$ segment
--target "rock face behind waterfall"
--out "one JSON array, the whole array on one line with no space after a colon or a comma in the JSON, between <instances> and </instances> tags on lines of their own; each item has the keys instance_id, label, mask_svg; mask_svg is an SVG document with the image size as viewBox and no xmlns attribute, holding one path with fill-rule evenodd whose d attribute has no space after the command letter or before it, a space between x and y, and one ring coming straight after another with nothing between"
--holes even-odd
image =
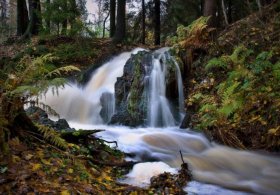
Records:
<instances>
[{"instance_id":1,"label":"rock face behind waterfall","mask_svg":"<svg viewBox=\"0 0 280 195\"><path fill-rule=\"evenodd\" d=\"M130 126L134 127L147 124L147 115L149 107L148 103L149 99L149 76L152 69L154 56L159 55L156 53L145 51L141 51L131 57L125 64L124 69L123 76L118 78L115 84L115 91L116 111L111 120L110 124L118 124ZM177 92L174 89L174 83L176 83L176 71L171 62L169 66L167 64L166 85L167 90L173 88L173 93L167 92L168 98L179 97L173 94Z\"/></svg>"}]
</instances>

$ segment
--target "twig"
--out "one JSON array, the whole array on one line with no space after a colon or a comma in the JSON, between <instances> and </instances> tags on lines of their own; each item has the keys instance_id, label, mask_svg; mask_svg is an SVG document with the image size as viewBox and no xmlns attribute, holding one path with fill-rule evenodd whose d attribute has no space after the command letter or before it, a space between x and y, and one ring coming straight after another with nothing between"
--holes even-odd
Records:
<instances>
[{"instance_id":1,"label":"twig","mask_svg":"<svg viewBox=\"0 0 280 195\"><path fill-rule=\"evenodd\" d=\"M181 159L183 164L185 164L181 150L179 151L180 153Z\"/></svg>"}]
</instances>

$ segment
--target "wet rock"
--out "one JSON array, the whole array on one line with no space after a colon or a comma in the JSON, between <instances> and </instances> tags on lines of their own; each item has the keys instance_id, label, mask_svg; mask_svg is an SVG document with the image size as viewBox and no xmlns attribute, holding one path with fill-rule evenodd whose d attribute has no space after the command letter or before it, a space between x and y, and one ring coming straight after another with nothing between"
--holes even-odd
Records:
<instances>
[{"instance_id":1,"label":"wet rock","mask_svg":"<svg viewBox=\"0 0 280 195\"><path fill-rule=\"evenodd\" d=\"M124 73L122 77L117 78L117 81L115 85L116 113L112 118L110 123L115 124L117 123L123 125L134 126L138 126L145 123L145 121L147 110L147 92L145 91L147 83L146 80L147 71L149 71L151 66L152 56L150 52L145 51L141 51L131 57L126 63L124 67Z\"/></svg>"},{"instance_id":2,"label":"wet rock","mask_svg":"<svg viewBox=\"0 0 280 195\"><path fill-rule=\"evenodd\" d=\"M187 111L182 122L180 126L181 129L189 128L190 126L191 118L191 114L188 112Z\"/></svg>"},{"instance_id":3,"label":"wet rock","mask_svg":"<svg viewBox=\"0 0 280 195\"><path fill-rule=\"evenodd\" d=\"M173 174L165 172L157 176L155 176L150 179L151 184L149 188L154 190L152 191L158 194L173 194L182 195L187 194L183 189L187 184L187 182L191 181L192 177L190 170L188 169L188 165L187 163L183 163L180 170L177 174Z\"/></svg>"},{"instance_id":4,"label":"wet rock","mask_svg":"<svg viewBox=\"0 0 280 195\"><path fill-rule=\"evenodd\" d=\"M42 109L38 107L34 106L30 106L26 111L27 115L30 117L33 122L48 126L58 131L71 131L69 132L76 131L70 127L68 123L65 119L60 119L57 121L50 120L48 117L48 114Z\"/></svg>"},{"instance_id":5,"label":"wet rock","mask_svg":"<svg viewBox=\"0 0 280 195\"><path fill-rule=\"evenodd\" d=\"M54 122L54 128L58 130L66 130L70 128L69 124L68 123L65 119L59 119L58 121Z\"/></svg>"},{"instance_id":6,"label":"wet rock","mask_svg":"<svg viewBox=\"0 0 280 195\"><path fill-rule=\"evenodd\" d=\"M114 103L115 105L114 98L114 94L107 92L106 92L102 94L100 99L101 107L102 107L100 113L100 115L104 122L104 123L108 124L107 123L110 121L114 111Z\"/></svg>"},{"instance_id":7,"label":"wet rock","mask_svg":"<svg viewBox=\"0 0 280 195\"><path fill-rule=\"evenodd\" d=\"M154 57L160 54L148 51L141 51L131 57L126 63L124 67L124 72L122 77L117 78L117 82L115 84L115 94L116 110L115 114L111 118L110 124L117 124L135 127L138 126L147 124L147 116L149 108L149 89L150 85L149 80L149 76L153 67ZM178 94L176 88L176 69L174 65L174 61L170 60L167 56L166 64L166 80L167 98L171 100L177 98ZM166 53L163 55L169 55Z\"/></svg>"}]
</instances>

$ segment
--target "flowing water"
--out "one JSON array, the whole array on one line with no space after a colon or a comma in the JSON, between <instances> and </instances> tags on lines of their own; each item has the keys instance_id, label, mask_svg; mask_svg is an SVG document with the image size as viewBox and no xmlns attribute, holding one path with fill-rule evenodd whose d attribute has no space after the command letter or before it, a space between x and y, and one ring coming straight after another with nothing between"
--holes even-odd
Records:
<instances>
[{"instance_id":1,"label":"flowing water","mask_svg":"<svg viewBox=\"0 0 280 195\"><path fill-rule=\"evenodd\" d=\"M129 154L128 160L133 160L143 162L134 166L133 170L128 174L124 182L140 186L147 186L151 176L167 171L174 173L180 167L181 161L179 152L181 149L185 161L189 163L194 177L195 182L190 182L186 188L189 193L202 194L245 194L249 193L270 194L280 194L280 158L278 155L266 154L261 154L256 152L242 151L211 143L205 138L203 134L188 130L182 130L175 126L175 120L170 110L169 102L165 95L165 78L166 70L160 56L153 59L153 67L149 78L150 88L149 92L150 104L150 109L148 114L150 127L131 128L122 126L111 126L105 125L100 115L101 105L100 97L105 93L114 94L114 85L116 78L122 75L124 64L132 54L142 49L137 49L133 51L121 54L102 66L93 73L91 81L83 88L72 83L59 91L59 96L53 95L51 92L47 93L46 98L42 100L58 112L62 117L67 119L72 127L84 129L106 129L97 135L109 141L114 140L118 142L119 149ZM114 112L114 98L109 98L106 111L109 118ZM177 67L178 86L182 84L178 64ZM159 121L163 121L165 128L157 128ZM181 106L184 99L179 89L179 98Z\"/></svg>"},{"instance_id":2,"label":"flowing water","mask_svg":"<svg viewBox=\"0 0 280 195\"><path fill-rule=\"evenodd\" d=\"M168 48L163 48L155 52L155 53L152 63L152 70L149 76L149 81L150 85L149 90L149 111L148 116L149 126L153 127L157 127L161 126L165 127L170 126L175 126L176 120L171 110L171 107L168 100L166 96L166 79L167 69L166 65L168 60L172 60L174 63L176 71L176 77L178 89L179 111L180 113L179 122L181 121L184 115L184 102L183 87L181 75L179 66L174 59L170 56L168 52Z\"/></svg>"}]
</instances>

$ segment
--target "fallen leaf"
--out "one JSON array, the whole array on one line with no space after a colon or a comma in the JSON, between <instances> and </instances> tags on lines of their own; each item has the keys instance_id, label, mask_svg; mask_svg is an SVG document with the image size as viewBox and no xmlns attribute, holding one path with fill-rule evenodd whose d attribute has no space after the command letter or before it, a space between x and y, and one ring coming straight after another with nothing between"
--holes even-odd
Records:
<instances>
[{"instance_id":1,"label":"fallen leaf","mask_svg":"<svg viewBox=\"0 0 280 195\"><path fill-rule=\"evenodd\" d=\"M71 194L67 191L69 190L65 190L60 193L62 195L69 195Z\"/></svg>"},{"instance_id":2,"label":"fallen leaf","mask_svg":"<svg viewBox=\"0 0 280 195\"><path fill-rule=\"evenodd\" d=\"M32 167L32 171L35 171L41 168L41 164L35 163L37 164L33 164Z\"/></svg>"},{"instance_id":3,"label":"fallen leaf","mask_svg":"<svg viewBox=\"0 0 280 195\"><path fill-rule=\"evenodd\" d=\"M25 160L29 160L33 158L33 155L31 154L26 154L28 155L24 156Z\"/></svg>"}]
</instances>

